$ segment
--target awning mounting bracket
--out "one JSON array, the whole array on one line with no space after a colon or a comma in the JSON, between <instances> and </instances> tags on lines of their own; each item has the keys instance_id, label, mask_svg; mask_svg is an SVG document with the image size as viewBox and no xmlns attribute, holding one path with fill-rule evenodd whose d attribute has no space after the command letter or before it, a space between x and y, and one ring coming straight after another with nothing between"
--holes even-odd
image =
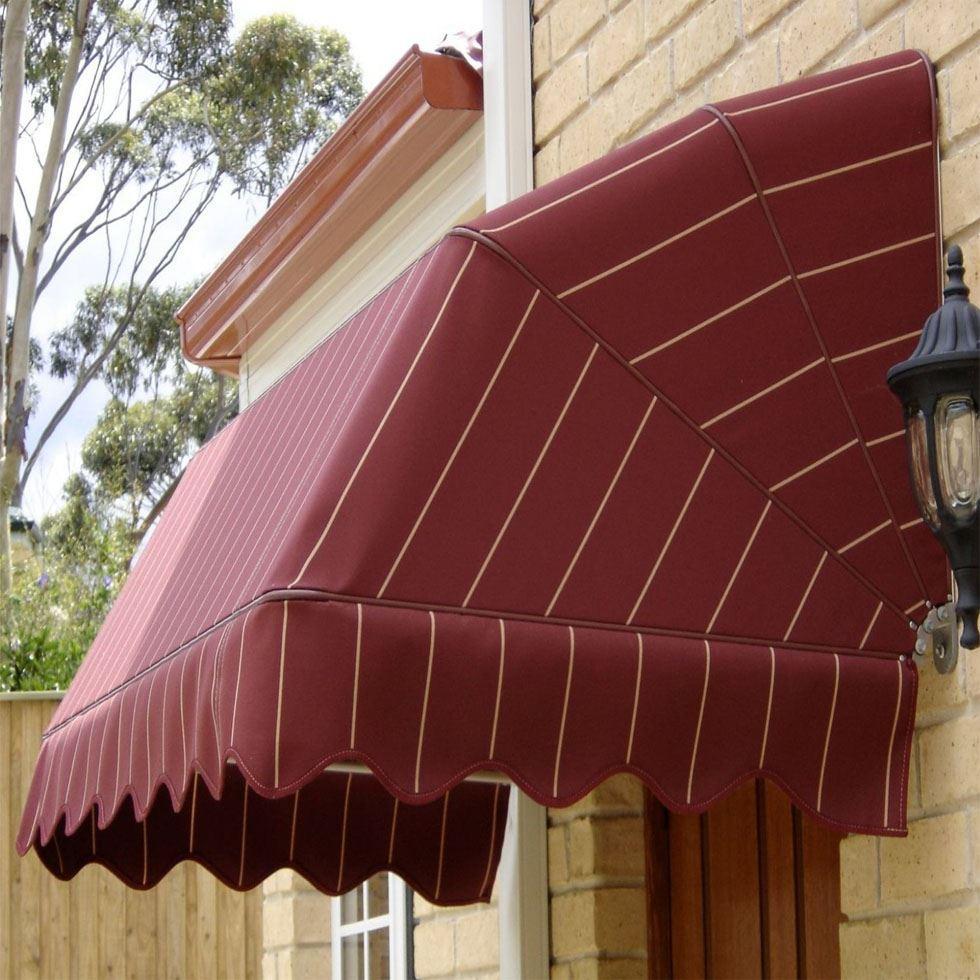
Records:
<instances>
[{"instance_id":1,"label":"awning mounting bracket","mask_svg":"<svg viewBox=\"0 0 980 980\"><path fill-rule=\"evenodd\" d=\"M953 601L949 601L942 606L930 608L926 617L918 627L915 648L915 656L923 660L930 655L938 674L948 674L955 669L958 659L958 630Z\"/></svg>"}]
</instances>

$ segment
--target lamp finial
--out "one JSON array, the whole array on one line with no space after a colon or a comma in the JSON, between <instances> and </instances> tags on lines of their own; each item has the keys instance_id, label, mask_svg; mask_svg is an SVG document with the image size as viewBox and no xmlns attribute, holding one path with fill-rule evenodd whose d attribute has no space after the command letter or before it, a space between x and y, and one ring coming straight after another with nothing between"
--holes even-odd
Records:
<instances>
[{"instance_id":1,"label":"lamp finial","mask_svg":"<svg viewBox=\"0 0 980 980\"><path fill-rule=\"evenodd\" d=\"M965 284L964 277L963 253L961 247L957 244L952 244L947 254L947 265L946 274L949 281L943 290L943 294L946 300L956 297L968 298L970 290Z\"/></svg>"}]
</instances>

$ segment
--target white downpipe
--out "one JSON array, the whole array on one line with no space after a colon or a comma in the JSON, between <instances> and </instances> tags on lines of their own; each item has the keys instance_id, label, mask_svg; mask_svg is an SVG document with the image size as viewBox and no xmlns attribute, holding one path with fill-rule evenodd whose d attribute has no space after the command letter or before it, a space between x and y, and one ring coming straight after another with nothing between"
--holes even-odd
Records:
<instances>
[{"instance_id":1,"label":"white downpipe","mask_svg":"<svg viewBox=\"0 0 980 980\"><path fill-rule=\"evenodd\" d=\"M533 152L530 0L483 0L484 109L487 211L533 189ZM509 980L543 980L549 976L549 947L546 809L512 786L502 853L498 871L500 976Z\"/></svg>"}]
</instances>

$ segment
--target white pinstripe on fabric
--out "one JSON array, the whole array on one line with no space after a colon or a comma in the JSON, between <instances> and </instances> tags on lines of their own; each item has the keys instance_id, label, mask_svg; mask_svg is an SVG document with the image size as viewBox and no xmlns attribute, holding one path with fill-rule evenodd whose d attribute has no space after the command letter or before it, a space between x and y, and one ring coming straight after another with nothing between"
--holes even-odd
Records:
<instances>
[{"instance_id":1,"label":"white pinstripe on fabric","mask_svg":"<svg viewBox=\"0 0 980 980\"><path fill-rule=\"evenodd\" d=\"M784 642L788 640L793 631L810 595L819 574L828 556L828 552L823 551L813 572L803 595L783 638Z\"/></svg>"},{"instance_id":2,"label":"white pinstripe on fabric","mask_svg":"<svg viewBox=\"0 0 980 980\"><path fill-rule=\"evenodd\" d=\"M498 619L500 636L498 677L493 719L488 754L488 760L494 759L502 694L506 647L505 623L503 619Z\"/></svg>"},{"instance_id":3,"label":"white pinstripe on fabric","mask_svg":"<svg viewBox=\"0 0 980 980\"><path fill-rule=\"evenodd\" d=\"M325 540L352 486L392 412L397 404L415 369L426 349L471 259L476 247L474 240L456 275L430 328L421 343L416 354L375 431L362 454L339 498L327 523L295 578L290 583L290 588L295 587L300 581Z\"/></svg>"},{"instance_id":4,"label":"white pinstripe on fabric","mask_svg":"<svg viewBox=\"0 0 980 980\"><path fill-rule=\"evenodd\" d=\"M637 632L637 670L632 712L627 746L626 759L627 765L631 762L639 703L642 674L643 654L643 635Z\"/></svg>"},{"instance_id":5,"label":"white pinstripe on fabric","mask_svg":"<svg viewBox=\"0 0 980 980\"><path fill-rule=\"evenodd\" d=\"M379 598L383 596L402 559L412 542L434 499L459 453L488 398L516 343L541 292L536 289L527 307L508 343L465 426L401 548L394 560L377 594Z\"/></svg>"},{"instance_id":6,"label":"white pinstripe on fabric","mask_svg":"<svg viewBox=\"0 0 980 980\"><path fill-rule=\"evenodd\" d=\"M772 705L773 701L775 674L775 664L776 660L774 648L769 646L770 660L770 678L766 712L762 739L759 758L758 768L762 770L764 766L768 740Z\"/></svg>"},{"instance_id":7,"label":"white pinstripe on fabric","mask_svg":"<svg viewBox=\"0 0 980 980\"><path fill-rule=\"evenodd\" d=\"M553 609L577 563L601 516L635 448L637 442L657 401L655 395L647 407L608 486L561 579L545 612L544 616L550 616Z\"/></svg>"},{"instance_id":8,"label":"white pinstripe on fabric","mask_svg":"<svg viewBox=\"0 0 980 980\"><path fill-rule=\"evenodd\" d=\"M891 764L895 738L901 706L904 680L902 664L901 660L895 660L898 676L898 685L895 710L889 740L889 744L886 762L886 766L884 790L884 805L883 826L889 827L890 789Z\"/></svg>"},{"instance_id":9,"label":"white pinstripe on fabric","mask_svg":"<svg viewBox=\"0 0 980 980\"><path fill-rule=\"evenodd\" d=\"M310 478L312 469L322 471L332 458L339 438L358 401L364 372L370 366L372 372L381 361L375 354L378 343L385 338L382 354L396 334L404 308L401 303L414 275L416 284L409 296L409 303L423 278L426 264L413 270L394 293L383 317L384 304L366 311L363 329L352 332L331 376L322 382L321 396L311 415L315 425L312 432L304 412L298 406L289 420L292 429L302 428L302 435L296 441L302 451L282 461L279 467L284 487L277 481L271 498L279 512L270 514L262 534L252 534L253 545L238 563L239 575L231 585L232 606L253 598L256 584L268 573L285 545L283 526L303 507L297 501L301 494L304 503L316 482ZM309 456L301 474L294 473L304 451ZM261 511L257 516L261 526L264 520ZM256 558L255 551L261 543L262 551ZM356 372L351 378L351 370L356 367Z\"/></svg>"},{"instance_id":10,"label":"white pinstripe on fabric","mask_svg":"<svg viewBox=\"0 0 980 980\"><path fill-rule=\"evenodd\" d=\"M627 626L632 624L639 609L642 604L684 517L701 483L715 452L713 447L708 453L696 479L682 507L677 516L656 560L626 621Z\"/></svg>"},{"instance_id":11,"label":"white pinstripe on fabric","mask_svg":"<svg viewBox=\"0 0 980 980\"><path fill-rule=\"evenodd\" d=\"M704 715L710 675L711 655L710 641L704 639L705 655L705 671L697 724L693 743L687 788L686 803L691 804L693 781Z\"/></svg>"},{"instance_id":12,"label":"white pinstripe on fabric","mask_svg":"<svg viewBox=\"0 0 980 980\"><path fill-rule=\"evenodd\" d=\"M599 344L594 344L562 408L527 477L464 599L461 606L467 607L512 520L553 441L588 371L599 348Z\"/></svg>"},{"instance_id":13,"label":"white pinstripe on fabric","mask_svg":"<svg viewBox=\"0 0 980 980\"><path fill-rule=\"evenodd\" d=\"M834 653L835 677L832 702L826 732L823 751L816 803L816 809L819 813L822 808L822 798L830 740L835 714L839 688L840 676L840 654Z\"/></svg>"},{"instance_id":14,"label":"white pinstripe on fabric","mask_svg":"<svg viewBox=\"0 0 980 980\"><path fill-rule=\"evenodd\" d=\"M558 736L553 781L553 796L558 797L558 790L560 766L567 716L574 665L575 643L574 627L569 626L569 656L564 697L560 726Z\"/></svg>"},{"instance_id":15,"label":"white pinstripe on fabric","mask_svg":"<svg viewBox=\"0 0 980 980\"><path fill-rule=\"evenodd\" d=\"M430 611L429 616L430 626L429 645L423 701L420 714L414 781L414 789L417 794L420 790L420 771L424 736L429 700L435 646L436 626L434 613Z\"/></svg>"}]
</instances>

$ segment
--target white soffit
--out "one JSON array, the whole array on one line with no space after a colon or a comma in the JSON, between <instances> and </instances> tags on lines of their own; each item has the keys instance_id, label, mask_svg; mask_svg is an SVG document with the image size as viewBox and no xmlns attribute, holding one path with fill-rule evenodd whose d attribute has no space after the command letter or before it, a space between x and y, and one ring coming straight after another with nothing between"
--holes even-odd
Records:
<instances>
[{"instance_id":1,"label":"white soffit","mask_svg":"<svg viewBox=\"0 0 980 980\"><path fill-rule=\"evenodd\" d=\"M239 379L241 407L249 404L450 229L484 212L485 163L483 123L478 123L472 127L400 197L396 203L302 294L242 356Z\"/></svg>"}]
</instances>

